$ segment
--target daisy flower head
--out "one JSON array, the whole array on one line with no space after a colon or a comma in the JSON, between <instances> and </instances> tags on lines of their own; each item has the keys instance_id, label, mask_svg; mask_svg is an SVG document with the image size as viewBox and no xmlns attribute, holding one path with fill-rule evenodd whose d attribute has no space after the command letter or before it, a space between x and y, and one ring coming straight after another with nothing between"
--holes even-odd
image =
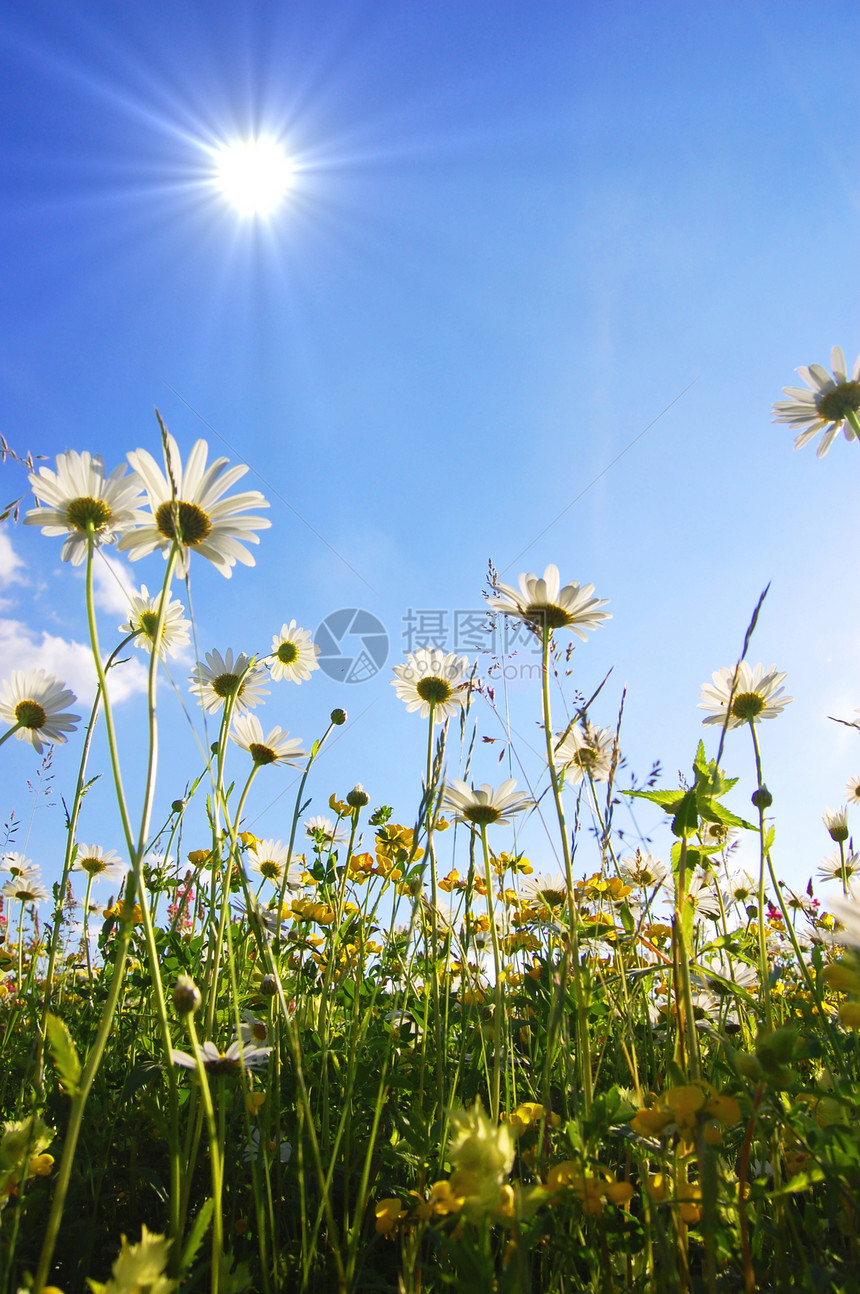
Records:
<instances>
[{"instance_id":1,"label":"daisy flower head","mask_svg":"<svg viewBox=\"0 0 860 1294\"><path fill-rule=\"evenodd\" d=\"M304 751L300 739L289 739L287 731L277 727L272 728L265 737L260 722L255 715L235 717L231 737L236 744L249 753L256 765L265 765L275 763L295 764L308 757L308 752Z\"/></svg>"},{"instance_id":2,"label":"daisy flower head","mask_svg":"<svg viewBox=\"0 0 860 1294\"><path fill-rule=\"evenodd\" d=\"M280 885L288 868L290 853L289 848L283 845L281 840L260 840L247 851L246 858L249 869L274 884ZM303 887L303 867L290 867L287 877L287 887L296 890Z\"/></svg>"},{"instance_id":3,"label":"daisy flower head","mask_svg":"<svg viewBox=\"0 0 860 1294\"><path fill-rule=\"evenodd\" d=\"M236 1040L230 1044L226 1052L221 1052L214 1043L207 1041L197 1047L197 1058L179 1050L171 1050L171 1057L174 1064L191 1069L197 1069L197 1059L201 1062L207 1073L216 1077L237 1074L243 1068L258 1068L266 1065L272 1048L244 1044Z\"/></svg>"},{"instance_id":4,"label":"daisy flower head","mask_svg":"<svg viewBox=\"0 0 860 1294\"><path fill-rule=\"evenodd\" d=\"M567 885L562 873L558 872L552 875L539 873L526 877L520 884L520 898L526 902L539 904L549 908L559 907L567 901Z\"/></svg>"},{"instance_id":5,"label":"daisy flower head","mask_svg":"<svg viewBox=\"0 0 860 1294\"><path fill-rule=\"evenodd\" d=\"M693 908L696 915L704 915L714 917L720 917L720 898L711 872L696 871L690 880L686 892L686 900Z\"/></svg>"},{"instance_id":6,"label":"daisy flower head","mask_svg":"<svg viewBox=\"0 0 860 1294\"><path fill-rule=\"evenodd\" d=\"M838 843L846 841L849 835L847 805L837 810L826 809L822 818L824 826L833 840Z\"/></svg>"},{"instance_id":7,"label":"daisy flower head","mask_svg":"<svg viewBox=\"0 0 860 1294\"><path fill-rule=\"evenodd\" d=\"M531 805L532 801L515 791L516 784L513 779L506 780L496 789L485 783L479 788L471 788L461 779L453 779L445 788L443 802L457 821L480 826L509 822L511 814L523 811Z\"/></svg>"},{"instance_id":8,"label":"daisy flower head","mask_svg":"<svg viewBox=\"0 0 860 1294\"><path fill-rule=\"evenodd\" d=\"M853 853L846 854L844 861L840 853L834 853L824 859L818 869L818 876L824 880L842 880L844 875L845 882L849 884L856 879L860 870L860 855Z\"/></svg>"},{"instance_id":9,"label":"daisy flower head","mask_svg":"<svg viewBox=\"0 0 860 1294\"><path fill-rule=\"evenodd\" d=\"M320 649L313 641L310 631L297 627L296 621L292 620L289 624L283 624L280 633L273 636L272 651L269 667L272 678L277 681L286 680L299 684L309 679L312 671L320 669L316 659Z\"/></svg>"},{"instance_id":10,"label":"daisy flower head","mask_svg":"<svg viewBox=\"0 0 860 1294\"><path fill-rule=\"evenodd\" d=\"M643 889L665 887L670 877L669 867L664 862L645 851L637 850L636 855L620 860L619 869L626 884Z\"/></svg>"},{"instance_id":11,"label":"daisy flower head","mask_svg":"<svg viewBox=\"0 0 860 1294\"><path fill-rule=\"evenodd\" d=\"M584 720L580 723L574 723L562 736L555 748L555 755L559 766L564 768L567 780L574 785L588 779L598 782L608 781L618 757L615 733L610 729L599 729Z\"/></svg>"},{"instance_id":12,"label":"daisy flower head","mask_svg":"<svg viewBox=\"0 0 860 1294\"><path fill-rule=\"evenodd\" d=\"M41 527L47 536L66 536L60 558L78 566L85 560L90 534L95 547L112 543L145 521L146 515L142 510L141 483L135 473L126 476L126 464L120 465L107 477L101 456L71 451L57 456L56 470L43 466L28 478L39 505L25 514L24 523Z\"/></svg>"},{"instance_id":13,"label":"daisy flower head","mask_svg":"<svg viewBox=\"0 0 860 1294\"><path fill-rule=\"evenodd\" d=\"M208 445L202 438L195 443L184 467L176 439L164 432L164 471L146 450L132 451L127 457L143 483L152 513L141 527L124 536L119 545L134 561L158 549L167 553L175 542L178 546L177 572L181 579L187 572L190 553L195 551L210 561L229 579L236 561L251 567L256 563L244 544L260 542L254 531L269 527L271 522L262 516L245 515L250 509L270 506L258 490L247 491L224 498L225 493L248 471L247 466L241 464L228 469L226 457L215 459L207 469Z\"/></svg>"},{"instance_id":14,"label":"daisy flower head","mask_svg":"<svg viewBox=\"0 0 860 1294\"><path fill-rule=\"evenodd\" d=\"M714 712L703 721L703 726L714 725L736 728L746 723L756 723L763 719L777 716L794 698L783 695L782 683L788 675L777 671L774 665L766 671L760 663L752 667L742 659L735 668L725 667L713 673L713 683L702 686L698 708Z\"/></svg>"},{"instance_id":15,"label":"daisy flower head","mask_svg":"<svg viewBox=\"0 0 860 1294\"><path fill-rule=\"evenodd\" d=\"M453 652L445 653L441 648L422 648L406 655L406 663L392 668L396 676L392 682L398 698L406 703L408 713L418 711L423 718L429 717L432 708L434 723L441 723L450 716L461 712L467 700L470 665L467 657L459 657Z\"/></svg>"},{"instance_id":16,"label":"daisy flower head","mask_svg":"<svg viewBox=\"0 0 860 1294\"><path fill-rule=\"evenodd\" d=\"M608 601L593 597L594 586L574 583L561 587L559 570L553 563L546 567L542 578L532 573L524 573L519 576L519 590L500 582L494 587L504 596L489 599L490 608L522 621L539 636L561 628L570 628L581 640L586 641L586 631L598 627L612 615L599 609Z\"/></svg>"},{"instance_id":17,"label":"daisy flower head","mask_svg":"<svg viewBox=\"0 0 860 1294\"><path fill-rule=\"evenodd\" d=\"M326 816L318 815L309 819L305 824L307 835L319 843L332 848L336 845L346 843L348 837L345 832Z\"/></svg>"},{"instance_id":18,"label":"daisy flower head","mask_svg":"<svg viewBox=\"0 0 860 1294\"><path fill-rule=\"evenodd\" d=\"M131 594L128 620L118 627L122 633L136 635L135 646L151 653L154 647L159 617L160 597L150 596L146 585L142 585L139 593ZM191 623L184 615L185 607L168 592L157 650L159 656L164 658L166 654L176 655L179 649L189 644Z\"/></svg>"},{"instance_id":19,"label":"daisy flower head","mask_svg":"<svg viewBox=\"0 0 860 1294\"><path fill-rule=\"evenodd\" d=\"M847 440L860 439L860 424L857 419L860 408L860 357L856 360L849 379L844 353L841 347L833 346L831 353L832 374L820 365L816 364L796 369L808 389L793 387L783 388L788 400L776 402L773 407L773 421L789 424L798 433L794 443L795 450L801 448L821 430L823 434L816 455L823 458L841 428Z\"/></svg>"},{"instance_id":20,"label":"daisy flower head","mask_svg":"<svg viewBox=\"0 0 860 1294\"><path fill-rule=\"evenodd\" d=\"M81 716L66 711L64 707L76 701L76 697L55 676L40 668L13 672L0 686L0 718L16 728L16 739L30 741L37 753L42 754L42 742L63 743L67 740L65 733L74 731Z\"/></svg>"},{"instance_id":21,"label":"daisy flower head","mask_svg":"<svg viewBox=\"0 0 860 1294\"><path fill-rule=\"evenodd\" d=\"M6 852L0 860L0 871L7 872L14 877L38 878L41 868L20 852Z\"/></svg>"},{"instance_id":22,"label":"daisy flower head","mask_svg":"<svg viewBox=\"0 0 860 1294\"><path fill-rule=\"evenodd\" d=\"M26 874L15 875L0 888L0 896L22 903L37 903L49 900L50 896L48 891L37 878L38 872L32 871Z\"/></svg>"},{"instance_id":23,"label":"daisy flower head","mask_svg":"<svg viewBox=\"0 0 860 1294\"><path fill-rule=\"evenodd\" d=\"M855 777L850 779L846 786L846 795L849 804L860 804L860 777Z\"/></svg>"},{"instance_id":24,"label":"daisy flower head","mask_svg":"<svg viewBox=\"0 0 860 1294\"><path fill-rule=\"evenodd\" d=\"M198 661L190 680L192 693L196 695L201 706L209 713L216 713L230 698L236 711L241 714L254 707L263 695L268 695L268 690L261 685L266 678L265 670L243 652L234 657L232 649L228 649L223 657L219 651L206 652L206 664Z\"/></svg>"},{"instance_id":25,"label":"daisy flower head","mask_svg":"<svg viewBox=\"0 0 860 1294\"><path fill-rule=\"evenodd\" d=\"M97 845L78 844L74 861L70 870L83 872L94 880L106 880L113 883L119 883L124 879L128 870L118 854L114 851L107 851Z\"/></svg>"}]
</instances>

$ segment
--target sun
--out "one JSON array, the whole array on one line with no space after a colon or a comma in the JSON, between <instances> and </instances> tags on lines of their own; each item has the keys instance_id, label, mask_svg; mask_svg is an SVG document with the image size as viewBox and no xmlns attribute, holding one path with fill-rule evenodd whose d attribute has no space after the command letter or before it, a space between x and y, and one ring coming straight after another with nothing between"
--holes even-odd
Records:
<instances>
[{"instance_id":1,"label":"sun","mask_svg":"<svg viewBox=\"0 0 860 1294\"><path fill-rule=\"evenodd\" d=\"M240 213L250 216L271 214L284 198L293 180L293 166L280 144L272 138L260 137L251 139L239 140L224 146L215 153L216 184L227 199Z\"/></svg>"}]
</instances>

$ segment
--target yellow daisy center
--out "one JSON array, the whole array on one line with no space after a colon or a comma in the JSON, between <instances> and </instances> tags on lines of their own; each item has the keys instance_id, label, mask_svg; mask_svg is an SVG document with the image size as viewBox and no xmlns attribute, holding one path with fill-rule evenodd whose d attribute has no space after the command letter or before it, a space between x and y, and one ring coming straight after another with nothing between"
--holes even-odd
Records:
<instances>
[{"instance_id":1,"label":"yellow daisy center","mask_svg":"<svg viewBox=\"0 0 860 1294\"><path fill-rule=\"evenodd\" d=\"M95 875L105 870L106 865L103 859L93 856L83 858L77 860L79 868L91 875Z\"/></svg>"},{"instance_id":2,"label":"yellow daisy center","mask_svg":"<svg viewBox=\"0 0 860 1294\"><path fill-rule=\"evenodd\" d=\"M752 692L737 694L732 703L732 712L733 716L743 721L750 721L757 717L765 707L766 702L758 693Z\"/></svg>"},{"instance_id":3,"label":"yellow daisy center","mask_svg":"<svg viewBox=\"0 0 860 1294\"><path fill-rule=\"evenodd\" d=\"M277 757L276 753L269 747L263 744L255 743L250 743L248 749L255 764L262 765L269 764L276 761Z\"/></svg>"},{"instance_id":4,"label":"yellow daisy center","mask_svg":"<svg viewBox=\"0 0 860 1294\"><path fill-rule=\"evenodd\" d=\"M43 707L33 699L23 699L15 707L16 720L21 727L33 730L41 729L46 722L47 716Z\"/></svg>"},{"instance_id":5,"label":"yellow daisy center","mask_svg":"<svg viewBox=\"0 0 860 1294\"><path fill-rule=\"evenodd\" d=\"M282 664L289 665L293 663L297 660L299 653L297 645L290 641L284 641L280 643L276 653L277 658Z\"/></svg>"},{"instance_id":6,"label":"yellow daisy center","mask_svg":"<svg viewBox=\"0 0 860 1294\"><path fill-rule=\"evenodd\" d=\"M105 528L112 516L111 508L102 500L89 497L79 497L69 502L66 507L66 519L69 525L81 532L85 533L91 528L93 532L97 533Z\"/></svg>"},{"instance_id":7,"label":"yellow daisy center","mask_svg":"<svg viewBox=\"0 0 860 1294\"><path fill-rule=\"evenodd\" d=\"M271 880L280 878L280 866L273 860L269 859L262 861L259 865L259 870L261 875L265 878Z\"/></svg>"},{"instance_id":8,"label":"yellow daisy center","mask_svg":"<svg viewBox=\"0 0 860 1294\"><path fill-rule=\"evenodd\" d=\"M422 700L434 705L444 704L452 694L452 688L446 680L437 676L429 676L419 680L416 686L416 691Z\"/></svg>"},{"instance_id":9,"label":"yellow daisy center","mask_svg":"<svg viewBox=\"0 0 860 1294\"><path fill-rule=\"evenodd\" d=\"M851 412L857 413L860 409L860 382L854 381L847 381L837 385L834 390L828 392L816 398L816 406L821 417L832 423L837 423L841 421Z\"/></svg>"},{"instance_id":10,"label":"yellow daisy center","mask_svg":"<svg viewBox=\"0 0 860 1294\"><path fill-rule=\"evenodd\" d=\"M192 547L199 545L208 537L212 528L211 519L197 504L181 500L177 501L171 500L161 504L155 514L155 522L162 535L171 540L176 539L185 546Z\"/></svg>"},{"instance_id":11,"label":"yellow daisy center","mask_svg":"<svg viewBox=\"0 0 860 1294\"><path fill-rule=\"evenodd\" d=\"M244 685L237 674L225 673L218 676L212 681L211 686L216 695L223 699L234 696L240 696L244 689Z\"/></svg>"},{"instance_id":12,"label":"yellow daisy center","mask_svg":"<svg viewBox=\"0 0 860 1294\"><path fill-rule=\"evenodd\" d=\"M140 614L139 621L140 628L147 637L154 640L158 622L158 612L151 610L145 610Z\"/></svg>"},{"instance_id":13,"label":"yellow daisy center","mask_svg":"<svg viewBox=\"0 0 860 1294\"><path fill-rule=\"evenodd\" d=\"M478 825L488 825L497 821L500 816L500 811L492 805L480 804L482 805L472 805L464 810L464 816L470 821Z\"/></svg>"},{"instance_id":14,"label":"yellow daisy center","mask_svg":"<svg viewBox=\"0 0 860 1294\"><path fill-rule=\"evenodd\" d=\"M529 604L525 609L525 618L539 629L546 627L551 630L563 627L569 624L572 618L565 609L555 604Z\"/></svg>"}]
</instances>

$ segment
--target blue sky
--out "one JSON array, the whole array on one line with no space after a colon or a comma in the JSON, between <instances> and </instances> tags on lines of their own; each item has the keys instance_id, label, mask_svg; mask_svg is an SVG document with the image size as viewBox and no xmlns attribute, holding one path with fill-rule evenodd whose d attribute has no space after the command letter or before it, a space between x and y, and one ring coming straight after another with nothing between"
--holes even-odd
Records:
<instances>
[{"instance_id":1,"label":"blue sky","mask_svg":"<svg viewBox=\"0 0 860 1294\"><path fill-rule=\"evenodd\" d=\"M310 684L275 690L260 718L311 742L336 704L352 717L313 775L314 812L358 781L408 823L417 805L426 732L388 686L411 610L478 611L489 557L507 580L556 561L565 580L593 582L614 618L575 653L574 684L587 693L613 668L593 720L612 725L627 685L622 749L640 776L659 758L671 785L690 765L700 734L699 689L717 667L734 663L757 595L772 582L749 658L786 669L794 704L761 731L766 780L775 794L778 869L801 885L831 846L819 818L860 770L857 734L830 721L859 705L853 444L838 441L822 462L770 421L770 407L799 364L827 361L832 343L858 353L858 10L850 3L538 3L393 0L239 4L30 0L0 5L5 96L0 223L3 435L20 452L98 451L111 467L137 446L157 452L156 404L185 452L201 434L214 452L245 461L272 506L254 567L226 580L199 561L192 575L200 647L264 652L284 620L314 629L339 607L364 607L386 625L392 653L378 676L350 687L317 673ZM2 671L40 662L85 688L82 581L59 561L59 542L7 523L0 532ZM280 137L298 170L291 199L267 222L241 220L211 185L211 148L257 130ZM160 805L169 804L196 769L194 740L169 690L163 688ZM78 748L76 740L56 754L53 805L34 814L26 850L51 872ZM5 745L7 803L28 826L37 759L20 742ZM533 774L539 742L537 686L515 680L509 700L521 756ZM289 775L274 769L250 808L259 835L286 835ZM140 665L127 669L119 714L132 786L143 717ZM119 825L95 793L81 826L82 839L119 847ZM745 813L753 768L746 734L729 736L725 762L747 788L734 806ZM122 616L118 585L105 574L101 615L106 648ZM496 746L479 746L473 771L483 781L507 775ZM152 589L162 570L157 556L114 572ZM556 865L536 823L525 840L541 871ZM3 503L27 486L9 461L3 468ZM500 736L496 716L476 707L480 735ZM184 693L188 662L174 671Z\"/></svg>"}]
</instances>

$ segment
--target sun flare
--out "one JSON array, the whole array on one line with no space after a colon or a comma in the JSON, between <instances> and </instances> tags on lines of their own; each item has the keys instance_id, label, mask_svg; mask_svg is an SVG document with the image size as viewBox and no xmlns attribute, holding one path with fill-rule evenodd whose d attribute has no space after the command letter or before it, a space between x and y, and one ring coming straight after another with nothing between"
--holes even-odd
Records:
<instances>
[{"instance_id":1,"label":"sun flare","mask_svg":"<svg viewBox=\"0 0 860 1294\"><path fill-rule=\"evenodd\" d=\"M284 199L293 179L293 166L280 144L271 138L261 137L237 141L221 148L215 158L217 169L216 182L223 195L243 215L269 215Z\"/></svg>"}]
</instances>

